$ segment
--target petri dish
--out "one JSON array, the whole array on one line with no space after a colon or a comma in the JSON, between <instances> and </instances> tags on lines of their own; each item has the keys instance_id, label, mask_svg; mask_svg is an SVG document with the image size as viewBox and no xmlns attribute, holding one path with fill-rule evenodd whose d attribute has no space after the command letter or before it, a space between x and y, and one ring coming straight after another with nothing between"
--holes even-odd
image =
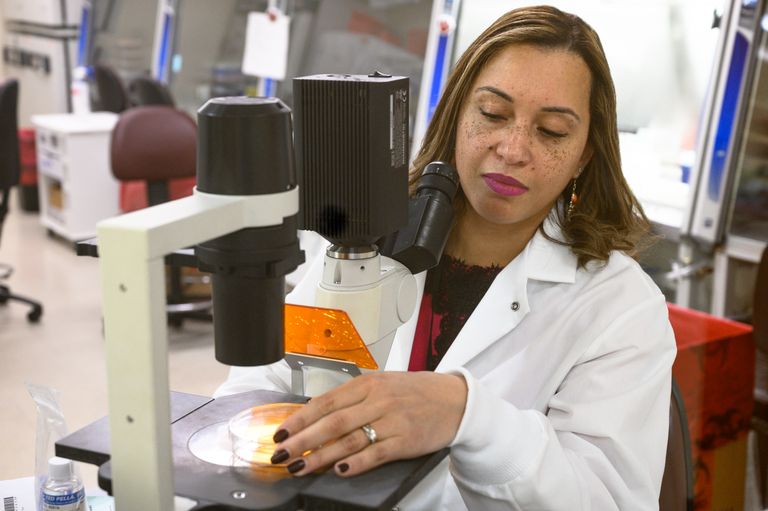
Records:
<instances>
[{"instance_id":1,"label":"petri dish","mask_svg":"<svg viewBox=\"0 0 768 511\"><path fill-rule=\"evenodd\" d=\"M232 446L232 453L236 459L254 466L269 466L274 467L285 466L280 464L272 465L271 460L276 445L273 440L273 436L279 426L292 414L300 409L305 405L297 403L273 403L247 408L231 418L228 424L228 428Z\"/></svg>"}]
</instances>

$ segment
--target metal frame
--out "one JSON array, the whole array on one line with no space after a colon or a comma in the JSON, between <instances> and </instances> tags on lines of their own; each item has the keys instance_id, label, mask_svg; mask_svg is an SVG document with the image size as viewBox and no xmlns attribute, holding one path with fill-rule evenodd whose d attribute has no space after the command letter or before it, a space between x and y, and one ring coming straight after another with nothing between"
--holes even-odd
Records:
<instances>
[{"instance_id":1,"label":"metal frame","mask_svg":"<svg viewBox=\"0 0 768 511\"><path fill-rule=\"evenodd\" d=\"M304 368L316 368L348 374L351 378L362 374L360 368L355 364L351 362L333 359L318 357L304 354L286 353L285 359L291 369L291 393L298 395L306 395L305 391Z\"/></svg>"},{"instance_id":2,"label":"metal frame","mask_svg":"<svg viewBox=\"0 0 768 511\"><path fill-rule=\"evenodd\" d=\"M164 256L177 249L197 244L244 228L278 225L299 211L298 187L285 192L258 196L218 196L197 191L191 196L103 221L98 224L98 230L106 348L113 490L117 508L123 511L165 511L173 509L173 470L171 442L164 270Z\"/></svg>"}]
</instances>

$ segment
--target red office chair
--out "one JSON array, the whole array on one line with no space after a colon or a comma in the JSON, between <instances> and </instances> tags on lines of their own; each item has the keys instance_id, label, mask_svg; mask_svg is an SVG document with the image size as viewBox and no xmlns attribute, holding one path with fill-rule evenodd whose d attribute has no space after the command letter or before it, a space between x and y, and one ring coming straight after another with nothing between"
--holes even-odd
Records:
<instances>
[{"instance_id":1,"label":"red office chair","mask_svg":"<svg viewBox=\"0 0 768 511\"><path fill-rule=\"evenodd\" d=\"M154 206L173 198L169 192L169 183L184 178L192 181L196 173L196 151L197 129L194 120L184 112L168 106L142 106L129 109L121 114L113 130L110 149L112 173L118 180L132 182L140 180L146 183L147 205ZM189 317L210 319L211 303L209 295L202 299L191 300L183 291L181 266L169 266L170 280L167 310L171 324L179 325L183 317Z\"/></svg>"}]
</instances>

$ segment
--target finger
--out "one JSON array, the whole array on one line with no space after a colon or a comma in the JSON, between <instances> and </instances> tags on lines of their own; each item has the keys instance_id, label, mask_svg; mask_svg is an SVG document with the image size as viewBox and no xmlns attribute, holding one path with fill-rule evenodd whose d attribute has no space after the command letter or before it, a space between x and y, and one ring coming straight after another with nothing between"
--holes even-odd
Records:
<instances>
[{"instance_id":1,"label":"finger","mask_svg":"<svg viewBox=\"0 0 768 511\"><path fill-rule=\"evenodd\" d=\"M332 442L303 456L304 465L301 471L295 474L302 475L310 473L331 465L337 461L367 448L373 444L361 426ZM381 439L382 431L387 432L389 430L385 419L371 424L371 426L375 432L376 438Z\"/></svg>"},{"instance_id":2,"label":"finger","mask_svg":"<svg viewBox=\"0 0 768 511\"><path fill-rule=\"evenodd\" d=\"M394 460L398 458L397 453L399 443L396 438L388 438L377 442L358 452L337 462L334 467L336 474L342 477L348 477L360 474Z\"/></svg>"},{"instance_id":3,"label":"finger","mask_svg":"<svg viewBox=\"0 0 768 511\"><path fill-rule=\"evenodd\" d=\"M276 446L277 451L286 451L290 457L295 457L309 451L318 451L340 438L357 431L364 435L360 429L363 425L375 422L381 418L381 412L371 405L359 404L335 412L322 418L313 424L298 432ZM286 459L283 453L278 458ZM354 447L353 443L348 446ZM358 446L358 450L363 447Z\"/></svg>"},{"instance_id":4,"label":"finger","mask_svg":"<svg viewBox=\"0 0 768 511\"><path fill-rule=\"evenodd\" d=\"M277 443L281 442L324 417L334 412L354 405L364 400L368 393L368 385L365 377L360 376L324 394L313 398L303 407L287 419L278 427L273 439Z\"/></svg>"}]
</instances>

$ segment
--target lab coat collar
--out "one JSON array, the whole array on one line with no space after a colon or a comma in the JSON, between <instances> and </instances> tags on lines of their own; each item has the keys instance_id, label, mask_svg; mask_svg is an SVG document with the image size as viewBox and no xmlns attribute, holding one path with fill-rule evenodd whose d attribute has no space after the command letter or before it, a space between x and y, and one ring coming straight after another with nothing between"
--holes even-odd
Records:
<instances>
[{"instance_id":1,"label":"lab coat collar","mask_svg":"<svg viewBox=\"0 0 768 511\"><path fill-rule=\"evenodd\" d=\"M460 332L436 369L440 373L463 365L515 328L530 310L527 289L529 280L565 283L574 283L576 274L577 259L568 246L559 244L546 238L538 229L522 253L502 269ZM399 328L386 366L386 370L407 370L418 316L417 310L408 322ZM544 223L545 232L554 239L562 239L562 232L550 216ZM417 275L417 307L421 304L427 272Z\"/></svg>"},{"instance_id":2,"label":"lab coat collar","mask_svg":"<svg viewBox=\"0 0 768 511\"><path fill-rule=\"evenodd\" d=\"M546 238L539 229L529 243L526 252L528 278L541 281L550 282L575 283L578 259L569 246L555 242ZM544 231L552 238L559 241L564 239L562 231L551 214L544 222Z\"/></svg>"}]
</instances>

